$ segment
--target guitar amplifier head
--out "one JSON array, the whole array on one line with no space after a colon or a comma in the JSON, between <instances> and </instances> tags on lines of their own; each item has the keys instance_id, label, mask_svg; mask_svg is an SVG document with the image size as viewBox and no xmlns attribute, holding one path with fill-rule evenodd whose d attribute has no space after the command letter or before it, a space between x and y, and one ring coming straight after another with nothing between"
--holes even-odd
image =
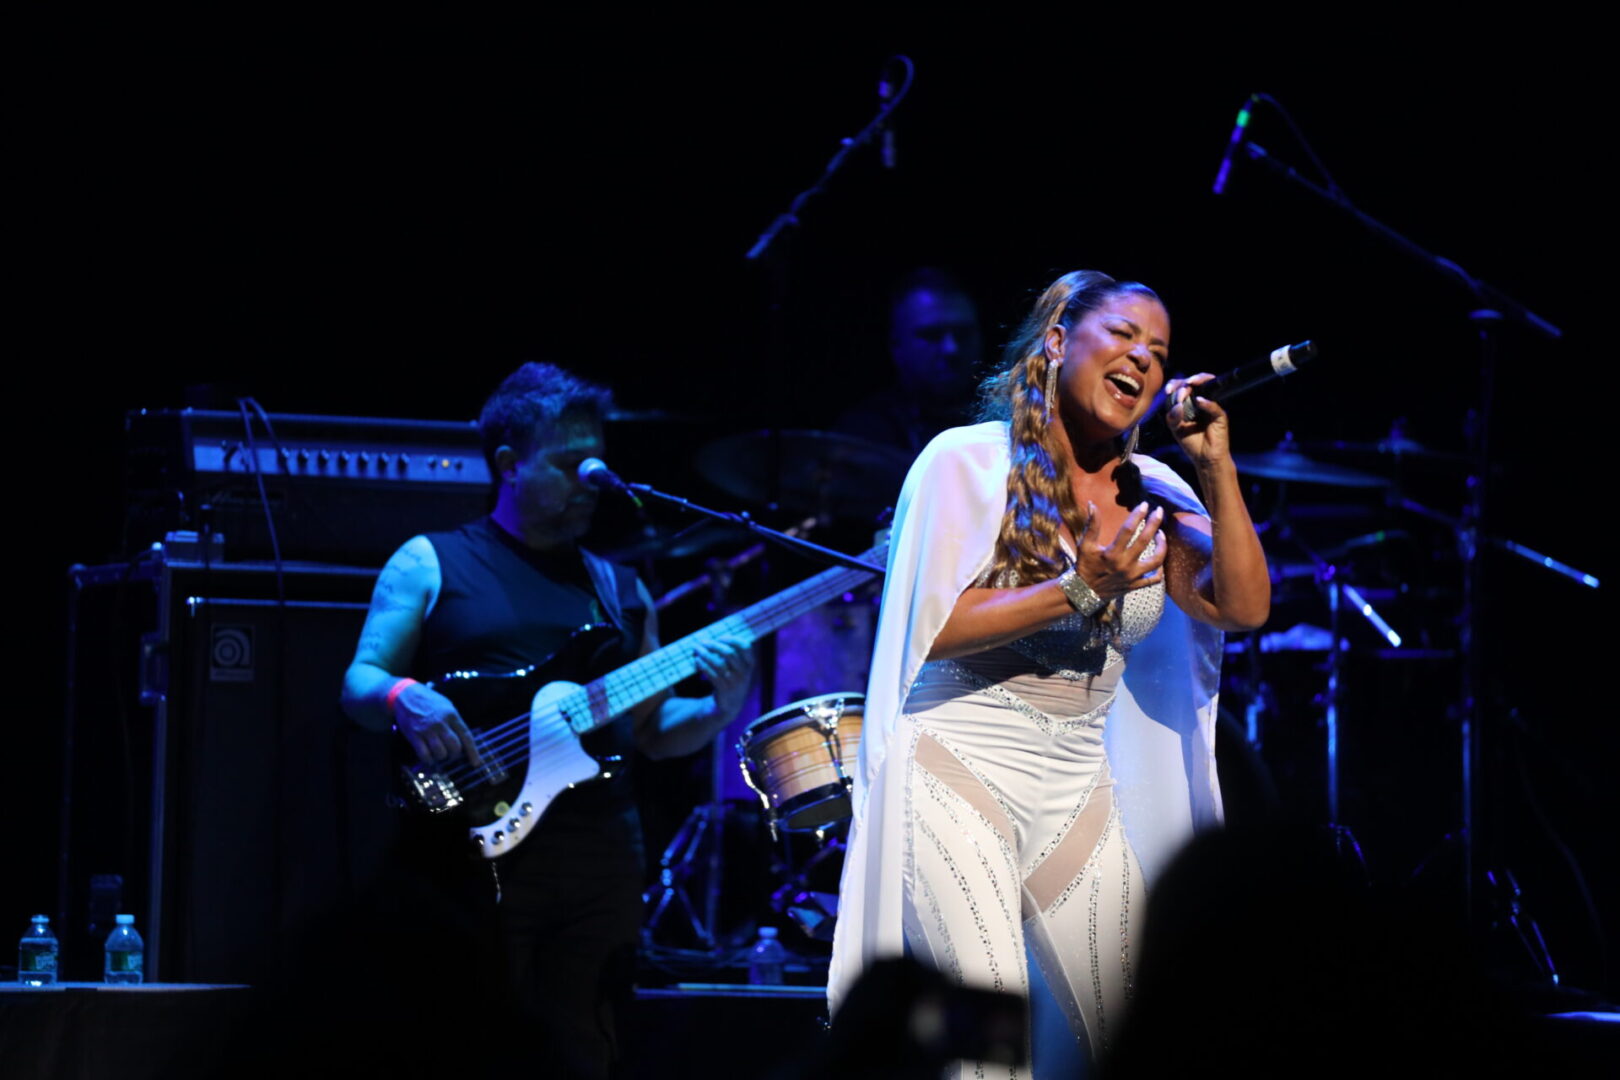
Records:
<instances>
[{"instance_id":1,"label":"guitar amplifier head","mask_svg":"<svg viewBox=\"0 0 1620 1080\"><path fill-rule=\"evenodd\" d=\"M273 555L272 524L282 558L360 564L378 564L413 534L456 526L489 510L492 489L478 431L474 423L294 414L243 415L229 411L184 410L135 410L126 415L126 532L132 545L142 546L180 528L228 535L232 558L268 558Z\"/></svg>"}]
</instances>

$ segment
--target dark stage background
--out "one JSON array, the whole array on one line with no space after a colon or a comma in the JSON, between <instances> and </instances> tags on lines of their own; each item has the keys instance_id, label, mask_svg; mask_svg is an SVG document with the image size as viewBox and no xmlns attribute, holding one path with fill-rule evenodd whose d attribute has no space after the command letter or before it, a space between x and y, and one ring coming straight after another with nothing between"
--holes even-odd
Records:
<instances>
[{"instance_id":1,"label":"dark stage background","mask_svg":"<svg viewBox=\"0 0 1620 1080\"><path fill-rule=\"evenodd\" d=\"M89 28L10 43L21 72L13 102L13 408L24 437L52 451L21 463L12 483L12 658L26 685L7 743L23 798L10 800L0 929L54 908L65 567L121 559L122 414L133 407L228 406L247 393L269 410L465 420L517 362L544 358L610 384L627 410L669 410L683 421L613 429L610 460L625 476L688 488L694 451L715 435L762 426L828 427L842 408L885 382L885 294L897 274L920 263L951 268L978 297L991 354L1037 289L1066 268L1095 267L1160 289L1175 322L1172 368L1220 371L1291 340L1316 339L1321 365L1233 406L1238 449L1262 451L1291 430L1302 441L1378 441L1401 419L1408 437L1459 454L1481 381L1467 294L1256 166L1240 164L1224 199L1209 190L1238 103L1256 89L1281 99L1356 204L1564 327L1562 343L1504 330L1493 416L1493 529L1603 578L1599 592L1488 554L1488 691L1504 765L1494 787L1501 861L1516 869L1568 982L1616 990L1595 912L1620 911L1612 841L1612 706L1602 689L1614 562L1600 510L1611 454L1595 275L1608 273L1609 223L1595 196L1599 144L1585 66L1549 30L1460 44L1448 37L1343 28L1287 47L1164 40L1150 25L1064 17L1062 25L917 33L822 25L812 34L653 21L474 33L368 28ZM1403 881L1455 824L1455 663L1354 659L1347 674L1345 810L1380 881ZM1293 502L1367 504L1367 522L1409 534L1358 565L1376 585L1415 589L1386 613L1412 644L1454 645L1459 573L1451 534L1353 492L1295 488ZM916 86L896 117L899 168L859 151L764 268L742 258L757 235L872 113L880 64L898 50L916 60ZM1317 762L1314 658L1271 660L1281 694L1271 769L1309 789ZM1420 460L1402 467L1406 493L1453 514L1463 506L1463 469ZM1304 170L1308 161L1276 112L1259 110L1250 137ZM1282 605L1269 631L1326 619L1307 596ZM1255 511L1268 512L1276 486L1256 484ZM1388 461L1340 456L1333 461L1387 471Z\"/></svg>"}]
</instances>

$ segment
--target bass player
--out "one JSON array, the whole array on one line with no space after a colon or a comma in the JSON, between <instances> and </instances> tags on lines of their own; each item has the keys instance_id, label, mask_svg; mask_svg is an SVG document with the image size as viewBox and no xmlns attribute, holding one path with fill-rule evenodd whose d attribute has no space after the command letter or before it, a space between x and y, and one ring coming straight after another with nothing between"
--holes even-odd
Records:
<instances>
[{"instance_id":1,"label":"bass player","mask_svg":"<svg viewBox=\"0 0 1620 1080\"><path fill-rule=\"evenodd\" d=\"M348 716L373 731L394 727L425 766L480 762L476 718L463 718L449 699L422 681L449 671L514 671L553 656L584 624L609 624L619 633L591 663L614 668L658 648L657 611L634 571L612 564L577 545L592 520L598 493L576 476L580 461L603 455L603 424L610 393L553 366L528 362L507 378L487 401L478 422L497 495L492 514L453 531L412 537L391 557L379 577L354 659L346 673L342 698ZM469 989L492 1002L491 1017L520 1020L522 1055L571 1076L608 1076L613 1066L633 973L644 877L641 829L627 767L560 794L520 845L494 861L468 856L466 831L411 825L414 872L394 904L421 907L451 948L473 949L482 986ZM693 661L714 692L699 699L660 694L583 738L584 749L599 757L675 757L701 750L741 710L753 671L753 654L741 641L723 637L694 645ZM551 678L582 682L602 670L551 672Z\"/></svg>"}]
</instances>

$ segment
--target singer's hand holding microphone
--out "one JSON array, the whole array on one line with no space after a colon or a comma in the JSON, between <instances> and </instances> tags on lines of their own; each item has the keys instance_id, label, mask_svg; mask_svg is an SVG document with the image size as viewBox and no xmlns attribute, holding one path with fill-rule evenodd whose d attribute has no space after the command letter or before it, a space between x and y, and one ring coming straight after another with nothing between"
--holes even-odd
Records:
<instances>
[{"instance_id":1,"label":"singer's hand holding microphone","mask_svg":"<svg viewBox=\"0 0 1620 1080\"><path fill-rule=\"evenodd\" d=\"M1202 467L1225 460L1229 455L1227 416L1220 403L1248 390L1293 373L1317 357L1318 349L1312 341L1277 348L1266 356L1251 361L1218 376L1203 373L1168 383L1165 390L1170 404L1166 417L1170 431L1195 465Z\"/></svg>"},{"instance_id":2,"label":"singer's hand holding microphone","mask_svg":"<svg viewBox=\"0 0 1620 1080\"><path fill-rule=\"evenodd\" d=\"M1166 387L1167 400L1171 403L1166 415L1166 422L1172 434L1194 465L1201 468L1216 464L1229 458L1228 419L1225 409L1216 402L1197 395L1197 389L1215 379L1215 375L1205 372L1183 379L1172 380Z\"/></svg>"}]
</instances>

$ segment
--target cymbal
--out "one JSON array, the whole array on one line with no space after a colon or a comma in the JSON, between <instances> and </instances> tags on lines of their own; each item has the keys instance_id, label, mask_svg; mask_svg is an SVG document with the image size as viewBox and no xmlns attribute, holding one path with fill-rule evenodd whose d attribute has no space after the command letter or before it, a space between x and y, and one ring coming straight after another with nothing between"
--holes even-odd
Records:
<instances>
[{"instance_id":1,"label":"cymbal","mask_svg":"<svg viewBox=\"0 0 1620 1080\"><path fill-rule=\"evenodd\" d=\"M1280 481L1324 484L1344 487L1371 488L1388 486L1389 481L1376 475L1347 467L1317 461L1306 456L1294 443L1286 441L1277 448L1262 453L1234 454L1233 459L1240 473Z\"/></svg>"},{"instance_id":2,"label":"cymbal","mask_svg":"<svg viewBox=\"0 0 1620 1080\"><path fill-rule=\"evenodd\" d=\"M679 528L660 528L629 541L605 553L610 560L620 562L638 562L644 559L673 559L705 554L712 550L727 546L735 547L748 541L753 535L743 526L703 518L697 522L683 521Z\"/></svg>"},{"instance_id":3,"label":"cymbal","mask_svg":"<svg viewBox=\"0 0 1620 1080\"><path fill-rule=\"evenodd\" d=\"M733 496L758 505L778 504L792 509L822 515L871 516L894 502L912 460L909 453L843 433L789 429L754 431L726 437L704 446L694 458L701 475Z\"/></svg>"},{"instance_id":4,"label":"cymbal","mask_svg":"<svg viewBox=\"0 0 1620 1080\"><path fill-rule=\"evenodd\" d=\"M628 424L673 423L687 424L712 423L712 418L690 413L678 412L662 409L647 409L633 410L612 408L602 417L607 424Z\"/></svg>"},{"instance_id":5,"label":"cymbal","mask_svg":"<svg viewBox=\"0 0 1620 1080\"><path fill-rule=\"evenodd\" d=\"M1394 434L1388 438L1376 441L1352 441L1336 440L1328 442L1306 442L1300 444L1302 448L1318 452L1328 451L1338 453L1387 456L1397 458L1418 458L1467 464L1474 460L1472 455L1451 451L1436 450L1402 435Z\"/></svg>"},{"instance_id":6,"label":"cymbal","mask_svg":"<svg viewBox=\"0 0 1620 1080\"><path fill-rule=\"evenodd\" d=\"M1315 653L1332 651L1334 641L1333 634L1327 629L1302 623L1284 631L1261 635L1257 642L1260 653L1279 653L1300 652ZM1381 660L1448 660L1456 657L1456 650L1443 648L1403 647L1392 648L1359 646L1342 650L1363 657L1374 657ZM1231 656L1243 655L1255 647L1256 638L1241 640L1228 640L1223 647L1224 654Z\"/></svg>"}]
</instances>

